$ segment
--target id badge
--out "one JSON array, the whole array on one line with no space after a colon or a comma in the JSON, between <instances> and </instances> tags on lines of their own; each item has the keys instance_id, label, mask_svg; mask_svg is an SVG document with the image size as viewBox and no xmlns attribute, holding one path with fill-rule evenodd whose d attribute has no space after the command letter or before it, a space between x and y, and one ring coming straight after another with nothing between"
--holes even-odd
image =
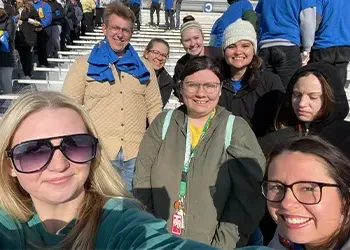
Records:
<instances>
[{"instance_id":1,"label":"id badge","mask_svg":"<svg viewBox=\"0 0 350 250\"><path fill-rule=\"evenodd\" d=\"M172 218L172 234L174 234L180 236L181 236L182 230L183 216L182 216L178 214L174 214Z\"/></svg>"}]
</instances>

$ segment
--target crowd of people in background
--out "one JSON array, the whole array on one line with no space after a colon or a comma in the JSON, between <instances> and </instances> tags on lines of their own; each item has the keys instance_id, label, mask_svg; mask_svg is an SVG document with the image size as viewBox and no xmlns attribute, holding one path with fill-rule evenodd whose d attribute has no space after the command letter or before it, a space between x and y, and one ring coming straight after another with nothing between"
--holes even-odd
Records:
<instances>
[{"instance_id":1,"label":"crowd of people in background","mask_svg":"<svg viewBox=\"0 0 350 250\"><path fill-rule=\"evenodd\" d=\"M0 71L4 94L11 91L12 85L2 73L12 72L14 49L18 49L26 76L31 77L33 52L36 48L40 65L48 66L47 56L53 57L74 39L93 30L95 22L102 27L104 39L96 43L89 54L75 59L64 81L62 93L37 92L24 95L10 107L0 123L0 131L5 134L0 140L0 157L2 166L0 173L0 248L25 248L42 247L91 249L231 249L249 246L268 246L275 249L347 249L350 245L350 123L345 120L349 113L349 105L345 90L347 66L350 60L350 0L259 0L255 10L249 0L228 0L229 8L213 24L208 47L201 24L191 15L184 17L180 26L181 1L171 0L160 1L154 0L150 3L150 26L159 26L159 14L162 3L165 11L165 29L179 29L185 54L177 61L173 77L164 68L172 49L166 39L152 38L140 57L130 41L141 29L141 2L137 0L107 4L86 0L67 2L17 0L16 4L0 4L0 35L8 37L8 43L1 44ZM182 105L174 110L164 110L173 92ZM158 21L153 20L154 11Z\"/></svg>"}]
</instances>

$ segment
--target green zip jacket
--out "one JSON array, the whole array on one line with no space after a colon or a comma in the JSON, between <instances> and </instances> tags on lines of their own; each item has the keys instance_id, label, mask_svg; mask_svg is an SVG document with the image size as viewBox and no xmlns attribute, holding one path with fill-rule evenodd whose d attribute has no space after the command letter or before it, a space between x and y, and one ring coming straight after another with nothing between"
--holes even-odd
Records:
<instances>
[{"instance_id":1,"label":"green zip jacket","mask_svg":"<svg viewBox=\"0 0 350 250\"><path fill-rule=\"evenodd\" d=\"M100 249L109 250L116 249L120 250L129 249L157 249L161 250L186 249L190 250L195 249L215 249L207 245L193 241L185 240L170 234L166 230L164 221L155 218L147 212L141 210L139 205L131 199L121 198L115 198L107 201L103 209L102 215L98 229L96 233L95 245L94 249ZM50 249L57 249L57 245L69 232L73 228L75 221L71 222L56 234L52 234L47 231L36 213L28 222L20 222L15 220L0 210L0 249L36 249L40 246Z\"/></svg>"},{"instance_id":2,"label":"green zip jacket","mask_svg":"<svg viewBox=\"0 0 350 250\"><path fill-rule=\"evenodd\" d=\"M185 215L185 229L183 237L213 245L219 248L231 250L236 247L244 246L252 232L257 228L258 224L264 213L265 201L261 193L260 182L262 180L265 166L265 158L254 134L247 123L241 117L235 117L230 146L225 150L224 144L227 119L231 113L218 105L216 114L213 118L212 123L203 139L198 145L198 152L191 161L188 176ZM174 204L179 198L179 184L184 163L186 136L186 122L185 107L183 106L174 111L164 141L162 139L162 130L166 112L159 114L147 131L142 141L137 159L134 180L134 195L146 205L147 209L157 217L167 220L170 233L172 216L175 212Z\"/></svg>"}]
</instances>

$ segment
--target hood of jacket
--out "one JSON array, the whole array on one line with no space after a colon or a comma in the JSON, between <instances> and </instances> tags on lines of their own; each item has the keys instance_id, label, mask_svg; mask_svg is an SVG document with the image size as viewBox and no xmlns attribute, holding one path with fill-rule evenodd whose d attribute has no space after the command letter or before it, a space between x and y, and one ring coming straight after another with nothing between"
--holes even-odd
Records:
<instances>
[{"instance_id":1,"label":"hood of jacket","mask_svg":"<svg viewBox=\"0 0 350 250\"><path fill-rule=\"evenodd\" d=\"M291 95L295 84L302 74L306 72L317 72L321 74L325 78L333 92L334 101L331 105L330 111L327 115L320 119L315 121L311 122L310 127L317 130L321 129L326 126L337 120L344 120L349 112L349 106L345 90L341 80L336 70L332 65L326 63L320 62L312 63L299 69L292 77L286 91L286 97L289 99L285 99L283 106L285 106L286 102L290 102L289 98ZM293 112L292 116L297 117L291 107L288 112Z\"/></svg>"},{"instance_id":2,"label":"hood of jacket","mask_svg":"<svg viewBox=\"0 0 350 250\"><path fill-rule=\"evenodd\" d=\"M6 23L6 22L9 18L9 17L6 13L0 16L0 28L1 30L5 29Z\"/></svg>"}]
</instances>

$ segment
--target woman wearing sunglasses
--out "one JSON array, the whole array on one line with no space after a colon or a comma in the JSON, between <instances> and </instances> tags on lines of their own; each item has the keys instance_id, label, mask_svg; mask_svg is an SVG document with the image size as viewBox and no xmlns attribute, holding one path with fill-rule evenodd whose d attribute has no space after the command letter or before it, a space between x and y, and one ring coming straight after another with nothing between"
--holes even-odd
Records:
<instances>
[{"instance_id":1,"label":"woman wearing sunglasses","mask_svg":"<svg viewBox=\"0 0 350 250\"><path fill-rule=\"evenodd\" d=\"M190 58L180 77L180 87L181 99L184 105L173 111L160 114L149 127L142 141L136 163L134 179L134 195L141 200L149 211L158 217L168 221L168 231L183 237L203 242L224 249L232 249L239 246L245 246L250 236L257 226L264 212L264 200L260 191L260 185L263 175L265 160L256 138L249 126L242 118L234 116L223 108L217 105L221 91L221 77L219 67L208 56ZM180 223L181 227L176 227L176 223Z\"/></svg>"},{"instance_id":2,"label":"woman wearing sunglasses","mask_svg":"<svg viewBox=\"0 0 350 250\"><path fill-rule=\"evenodd\" d=\"M163 103L163 107L166 105L170 97L172 90L174 86L174 82L172 78L164 67L167 60L169 56L170 47L167 41L163 39L159 38L152 38L146 47L143 55L145 59L147 59L151 64L156 73L157 78Z\"/></svg>"},{"instance_id":3,"label":"woman wearing sunglasses","mask_svg":"<svg viewBox=\"0 0 350 250\"><path fill-rule=\"evenodd\" d=\"M349 237L350 229L349 217L350 207L350 162L337 148L319 138L310 136L298 138L275 149L270 155L267 165L265 180L262 185L262 191L267 200L267 206L272 217L277 224L277 231L269 246L276 249L350 249Z\"/></svg>"},{"instance_id":4,"label":"woman wearing sunglasses","mask_svg":"<svg viewBox=\"0 0 350 250\"><path fill-rule=\"evenodd\" d=\"M25 95L19 98L3 117L0 127L2 134L0 141L0 157L2 165L0 171L0 249L36 249L40 248L63 249L211 249L208 246L179 238L167 233L164 222L141 210L139 204L126 189L120 177L111 165L97 138L96 131L90 119L80 106L61 94L50 92L38 92Z\"/></svg>"}]
</instances>

